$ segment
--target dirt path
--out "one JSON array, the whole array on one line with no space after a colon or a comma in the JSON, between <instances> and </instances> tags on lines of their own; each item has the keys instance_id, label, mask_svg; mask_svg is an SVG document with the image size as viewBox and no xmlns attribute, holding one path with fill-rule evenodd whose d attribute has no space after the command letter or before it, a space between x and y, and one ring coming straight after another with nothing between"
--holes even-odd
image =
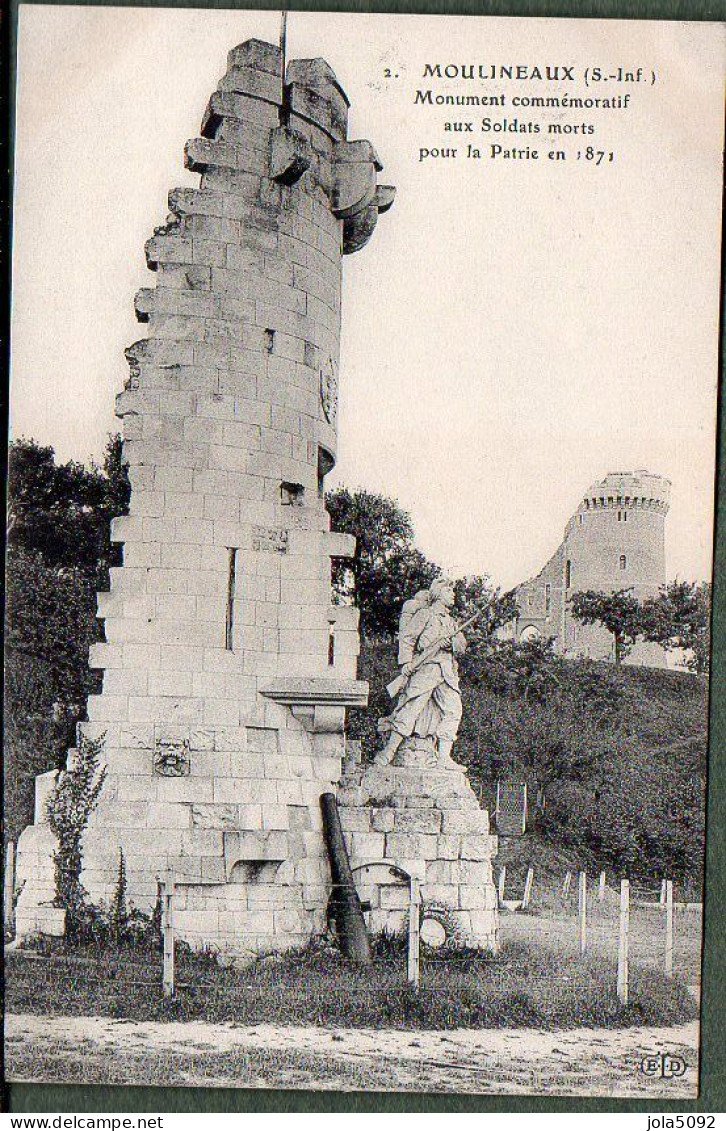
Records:
<instances>
[{"instance_id":1,"label":"dirt path","mask_svg":"<svg viewBox=\"0 0 726 1131\"><path fill-rule=\"evenodd\" d=\"M613 1095L676 1099L696 1096L698 1022L668 1028L584 1029L561 1031L521 1030L396 1031L284 1027L270 1025L242 1026L201 1022L137 1022L97 1017L52 1017L23 1014L6 1016L6 1065L9 1080L102 1083L148 1083L219 1086L467 1092ZM688 1066L682 1078L645 1077L639 1067L644 1054L680 1055Z\"/></svg>"}]
</instances>

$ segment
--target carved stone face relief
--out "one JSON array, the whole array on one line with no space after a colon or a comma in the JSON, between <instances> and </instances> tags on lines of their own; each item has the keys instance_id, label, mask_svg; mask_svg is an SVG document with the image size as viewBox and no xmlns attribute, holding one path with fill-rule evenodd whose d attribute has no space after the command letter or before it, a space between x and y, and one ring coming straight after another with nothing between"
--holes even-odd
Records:
<instances>
[{"instance_id":1,"label":"carved stone face relief","mask_svg":"<svg viewBox=\"0 0 726 1131\"><path fill-rule=\"evenodd\" d=\"M320 393L321 403L326 420L332 425L336 424L338 405L338 379L337 364L330 357L320 370Z\"/></svg>"},{"instance_id":2,"label":"carved stone face relief","mask_svg":"<svg viewBox=\"0 0 726 1131\"><path fill-rule=\"evenodd\" d=\"M188 776L190 772L190 744L188 739L163 739L157 739L155 746L153 762L153 770L156 775L173 777Z\"/></svg>"}]
</instances>

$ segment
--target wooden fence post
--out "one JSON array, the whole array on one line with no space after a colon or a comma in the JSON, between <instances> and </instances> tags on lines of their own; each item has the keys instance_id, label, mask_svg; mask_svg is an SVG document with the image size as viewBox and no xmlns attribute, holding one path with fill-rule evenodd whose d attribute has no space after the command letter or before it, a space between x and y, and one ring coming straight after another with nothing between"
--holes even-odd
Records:
<instances>
[{"instance_id":1,"label":"wooden fence post","mask_svg":"<svg viewBox=\"0 0 726 1131\"><path fill-rule=\"evenodd\" d=\"M666 886L667 882L665 878L663 878L661 885L659 901L663 906L666 901Z\"/></svg>"},{"instance_id":2,"label":"wooden fence post","mask_svg":"<svg viewBox=\"0 0 726 1131\"><path fill-rule=\"evenodd\" d=\"M6 850L4 880L4 922L6 927L11 928L14 915L13 903L14 899L15 869L15 849L14 842L9 841Z\"/></svg>"},{"instance_id":3,"label":"wooden fence post","mask_svg":"<svg viewBox=\"0 0 726 1131\"><path fill-rule=\"evenodd\" d=\"M419 880L412 876L410 880L410 893L407 980L416 990L419 986L420 974L420 910L421 898Z\"/></svg>"},{"instance_id":4,"label":"wooden fence post","mask_svg":"<svg viewBox=\"0 0 726 1131\"><path fill-rule=\"evenodd\" d=\"M620 894L619 941L617 975L617 997L623 1005L628 1005L629 978L628 959L629 943L630 887L628 879L622 879Z\"/></svg>"},{"instance_id":5,"label":"wooden fence post","mask_svg":"<svg viewBox=\"0 0 726 1131\"><path fill-rule=\"evenodd\" d=\"M532 866L530 866L527 873L522 904L522 910L528 907L530 901L533 882L534 871Z\"/></svg>"},{"instance_id":6,"label":"wooden fence post","mask_svg":"<svg viewBox=\"0 0 726 1131\"><path fill-rule=\"evenodd\" d=\"M665 953L665 972L667 976L671 977L673 972L673 884L670 880L666 882L666 930Z\"/></svg>"},{"instance_id":7,"label":"wooden fence post","mask_svg":"<svg viewBox=\"0 0 726 1131\"><path fill-rule=\"evenodd\" d=\"M566 900L569 896L572 874L569 870L566 874L563 886L562 893L562 897Z\"/></svg>"},{"instance_id":8,"label":"wooden fence post","mask_svg":"<svg viewBox=\"0 0 726 1131\"><path fill-rule=\"evenodd\" d=\"M506 865L503 865L499 872L498 883L498 897L500 902L503 902L506 877Z\"/></svg>"},{"instance_id":9,"label":"wooden fence post","mask_svg":"<svg viewBox=\"0 0 726 1131\"><path fill-rule=\"evenodd\" d=\"M4 924L8 929L12 929L14 917L14 887L15 865L15 849L14 842L10 841L7 846L6 851L4 879Z\"/></svg>"},{"instance_id":10,"label":"wooden fence post","mask_svg":"<svg viewBox=\"0 0 726 1131\"><path fill-rule=\"evenodd\" d=\"M163 992L165 997L174 997L174 930L173 917L174 881L173 870L167 869L163 890L162 919L163 945Z\"/></svg>"},{"instance_id":11,"label":"wooden fence post","mask_svg":"<svg viewBox=\"0 0 726 1131\"><path fill-rule=\"evenodd\" d=\"M587 940L587 875L584 871L579 874L578 904L579 924L579 945L580 953L584 954L586 950Z\"/></svg>"},{"instance_id":12,"label":"wooden fence post","mask_svg":"<svg viewBox=\"0 0 726 1131\"><path fill-rule=\"evenodd\" d=\"M605 897L606 879L606 873L604 870L600 872L599 881L598 900L603 901Z\"/></svg>"}]
</instances>

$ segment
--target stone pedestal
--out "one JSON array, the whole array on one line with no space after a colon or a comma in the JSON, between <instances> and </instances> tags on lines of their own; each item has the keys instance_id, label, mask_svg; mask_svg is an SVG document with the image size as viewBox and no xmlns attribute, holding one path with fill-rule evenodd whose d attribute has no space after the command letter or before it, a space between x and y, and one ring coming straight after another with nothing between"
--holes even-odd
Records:
<instances>
[{"instance_id":1,"label":"stone pedestal","mask_svg":"<svg viewBox=\"0 0 726 1131\"><path fill-rule=\"evenodd\" d=\"M36 777L35 823L23 830L18 840L16 862L16 886L17 898L15 920L16 937L38 934L59 935L64 934L65 914L63 910L53 906L55 897L54 863L53 859L57 843L45 816L45 806L46 800L56 781L56 773L52 771Z\"/></svg>"},{"instance_id":2,"label":"stone pedestal","mask_svg":"<svg viewBox=\"0 0 726 1131\"><path fill-rule=\"evenodd\" d=\"M490 835L488 813L480 808L463 767L450 759L431 766L431 747L415 742L404 744L390 767L363 766L349 758L339 788L341 819L361 900L370 902L369 924L372 931L398 932L407 924L409 890L397 872L403 872L420 880L423 920L430 914L444 924L449 941L489 949L497 949L497 897L492 875L492 859L496 852L496 837Z\"/></svg>"}]
</instances>

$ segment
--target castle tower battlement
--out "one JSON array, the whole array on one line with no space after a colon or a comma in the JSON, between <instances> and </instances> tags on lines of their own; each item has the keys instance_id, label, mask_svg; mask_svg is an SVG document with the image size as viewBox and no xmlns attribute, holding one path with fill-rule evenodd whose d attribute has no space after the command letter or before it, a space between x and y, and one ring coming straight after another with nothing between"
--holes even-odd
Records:
<instances>
[{"instance_id":1,"label":"castle tower battlement","mask_svg":"<svg viewBox=\"0 0 726 1131\"><path fill-rule=\"evenodd\" d=\"M185 145L185 166L200 174L200 185L171 190L168 216L145 246L155 284L135 296L136 315L148 333L126 350L130 374L117 402L132 490L128 514L113 521L112 539L123 547L123 565L111 570L110 590L97 596L106 638L91 649L91 666L103 674L102 692L90 697L82 734L103 739L107 778L84 840L83 882L93 901L111 898L123 850L130 900L146 911L154 904L158 876L172 867L180 890L175 922L181 938L241 953L301 942L324 925L329 884L318 797L340 778L346 706L366 704L367 685L357 680L358 628L356 610L331 604L331 559L354 553L354 539L330 532L324 501L325 478L336 462L342 256L363 248L395 192L377 183L381 164L370 142L347 140L348 98L323 59L283 61L279 47L251 39L230 51L227 70L210 98L199 136ZM46 928L52 918L54 839L45 818L45 802L55 775L42 775L37 784L36 823L22 834L18 848L18 935Z\"/></svg>"},{"instance_id":2,"label":"castle tower battlement","mask_svg":"<svg viewBox=\"0 0 726 1131\"><path fill-rule=\"evenodd\" d=\"M586 492L574 516L570 519L565 534L577 522L579 514L599 510L615 510L623 508L655 511L665 516L669 511L671 482L663 477L651 474L645 471L638 471L630 473L610 473L601 481L594 483Z\"/></svg>"}]
</instances>

